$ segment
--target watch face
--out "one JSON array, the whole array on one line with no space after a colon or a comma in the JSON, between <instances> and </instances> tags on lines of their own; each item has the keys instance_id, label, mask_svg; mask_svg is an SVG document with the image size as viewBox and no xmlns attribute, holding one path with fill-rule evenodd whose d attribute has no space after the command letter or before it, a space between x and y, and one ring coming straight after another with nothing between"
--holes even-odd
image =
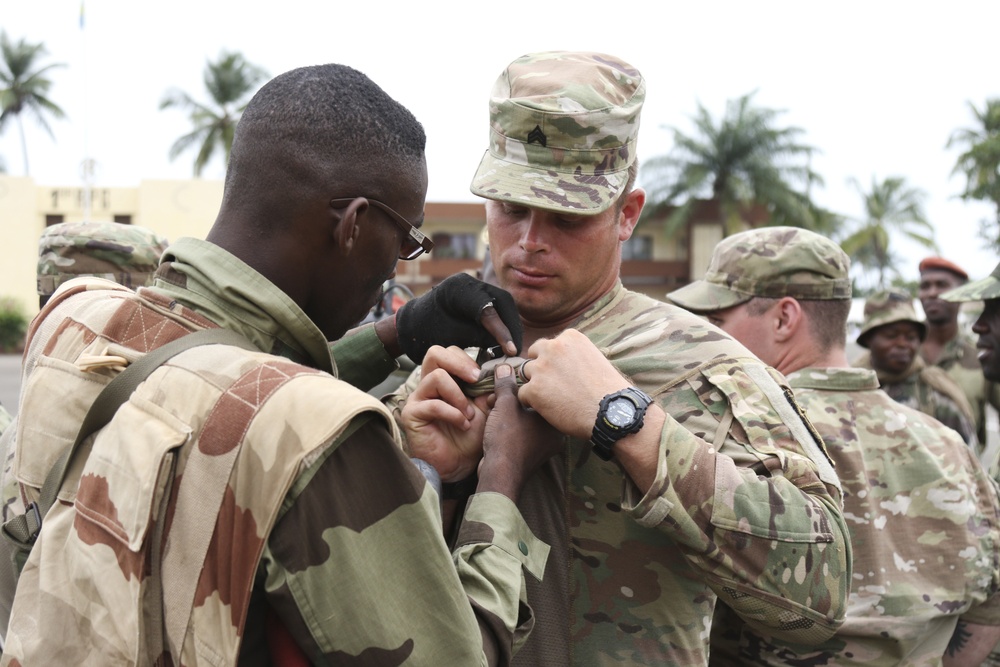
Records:
<instances>
[{"instance_id":1,"label":"watch face","mask_svg":"<svg viewBox=\"0 0 1000 667\"><path fill-rule=\"evenodd\" d=\"M621 397L612 401L608 406L606 414L606 419L613 425L622 428L629 426L634 422L636 413L636 406L629 400Z\"/></svg>"}]
</instances>

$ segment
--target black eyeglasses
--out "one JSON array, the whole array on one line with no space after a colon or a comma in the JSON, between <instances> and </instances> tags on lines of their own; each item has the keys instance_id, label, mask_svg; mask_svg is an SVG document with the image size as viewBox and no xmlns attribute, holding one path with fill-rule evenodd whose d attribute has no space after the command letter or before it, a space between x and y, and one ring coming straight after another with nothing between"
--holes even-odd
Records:
<instances>
[{"instance_id":1,"label":"black eyeglasses","mask_svg":"<svg viewBox=\"0 0 1000 667\"><path fill-rule=\"evenodd\" d=\"M415 226L389 206L379 201L369 197L364 197L370 204L387 214L399 228L406 233L398 255L398 259L405 260L412 260L426 252L430 253L434 246L433 242ZM336 208L342 208L354 201L357 197L339 198L330 201L330 205Z\"/></svg>"}]
</instances>

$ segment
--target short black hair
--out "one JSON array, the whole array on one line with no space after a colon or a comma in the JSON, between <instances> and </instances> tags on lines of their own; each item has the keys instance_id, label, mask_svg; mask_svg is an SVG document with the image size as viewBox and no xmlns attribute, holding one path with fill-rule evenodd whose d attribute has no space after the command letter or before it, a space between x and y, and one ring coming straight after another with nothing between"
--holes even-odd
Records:
<instances>
[{"instance_id":1,"label":"short black hair","mask_svg":"<svg viewBox=\"0 0 1000 667\"><path fill-rule=\"evenodd\" d=\"M391 97L363 73L342 64L326 64L295 69L277 76L262 87L247 105L237 125L225 181L224 205L239 206L242 198L254 200L255 211L268 204L260 199L272 191L279 200L321 192L330 197L369 196L377 198L384 195L379 178L403 165L414 168L423 163L426 137L423 127L411 112Z\"/></svg>"}]
</instances>

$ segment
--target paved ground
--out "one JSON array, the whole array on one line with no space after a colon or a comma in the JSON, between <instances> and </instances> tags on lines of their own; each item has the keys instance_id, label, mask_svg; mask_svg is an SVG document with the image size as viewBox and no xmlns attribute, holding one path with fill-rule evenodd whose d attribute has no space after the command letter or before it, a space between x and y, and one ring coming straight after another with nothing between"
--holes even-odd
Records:
<instances>
[{"instance_id":1,"label":"paved ground","mask_svg":"<svg viewBox=\"0 0 1000 667\"><path fill-rule=\"evenodd\" d=\"M20 355L14 355L0 354L0 403L12 414L16 414L20 386L21 360Z\"/></svg>"}]
</instances>

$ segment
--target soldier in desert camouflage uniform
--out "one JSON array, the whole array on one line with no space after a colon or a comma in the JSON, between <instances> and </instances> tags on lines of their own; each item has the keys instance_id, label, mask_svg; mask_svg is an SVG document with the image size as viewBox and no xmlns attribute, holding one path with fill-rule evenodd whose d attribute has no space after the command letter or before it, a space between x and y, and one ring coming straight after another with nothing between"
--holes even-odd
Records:
<instances>
[{"instance_id":1,"label":"soldier in desert camouflage uniform","mask_svg":"<svg viewBox=\"0 0 1000 667\"><path fill-rule=\"evenodd\" d=\"M480 480L453 554L442 540L438 497L400 449L397 428L381 403L340 380L328 346L368 311L400 258L411 258L427 247L419 230L427 184L423 129L412 115L363 75L345 66L330 65L293 70L266 84L250 102L237 128L220 212L207 241L183 238L167 248L153 287L133 292L101 279L82 280L58 290L29 331L29 356L38 355L22 396L16 443L17 472L23 494L32 500L57 455L73 439L91 402L122 366L191 331L222 326L245 336L261 353L213 344L185 351L152 372L94 440L85 464L73 469L45 523L19 581L2 664L273 664L292 659L324 664L419 665L506 665L534 622L524 591L525 572L542 573L548 552L524 524L513 503L524 478L552 449L516 409L510 377L502 381L494 411L504 417L503 435L489 422Z\"/></svg>"},{"instance_id":2,"label":"soldier in desert camouflage uniform","mask_svg":"<svg viewBox=\"0 0 1000 667\"><path fill-rule=\"evenodd\" d=\"M940 295L966 283L969 275L960 267L942 257L927 257L919 263L920 279L918 293L924 312L927 329L927 337L920 347L920 354L925 363L942 368L964 393L971 409L980 447L978 454L982 463L995 479L1000 479L1000 450L989 453L991 460L985 460L987 437L987 403L1000 410L1000 385L985 379L978 361L974 335L960 328L958 317L960 304L945 301Z\"/></svg>"},{"instance_id":3,"label":"soldier in desert camouflage uniform","mask_svg":"<svg viewBox=\"0 0 1000 667\"><path fill-rule=\"evenodd\" d=\"M881 388L896 401L930 415L943 424L957 431L966 443L978 454L979 446L971 410L962 391L941 368L927 365L918 354L919 344L926 338L926 325L918 320L909 294L896 290L888 290L874 293L865 301L863 325L857 339L858 344L869 350L853 362L855 366L876 370Z\"/></svg>"},{"instance_id":4,"label":"soldier in desert camouflage uniform","mask_svg":"<svg viewBox=\"0 0 1000 667\"><path fill-rule=\"evenodd\" d=\"M44 306L57 288L67 281L85 276L105 278L131 288L150 285L160 257L168 244L166 239L143 227L104 221L80 221L61 223L47 227L40 236L36 277L40 308ZM0 440L0 448L4 463L0 486L2 490L2 520L6 521L14 514L23 510L13 469L14 451L8 445L12 433ZM5 634L13 595L13 582L6 577L9 573L5 567L0 567L0 635ZM4 433L12 418L8 415L6 424L0 419L0 433Z\"/></svg>"},{"instance_id":5,"label":"soldier in desert camouflage uniform","mask_svg":"<svg viewBox=\"0 0 1000 667\"><path fill-rule=\"evenodd\" d=\"M850 577L850 558L836 477L779 375L717 329L682 310L625 289L619 279L621 244L630 236L644 203L644 191L634 188L636 142L646 83L638 71L618 58L604 54L555 52L527 55L513 62L495 83L490 104L490 146L473 181L472 192L485 197L490 249L498 283L513 294L525 327L528 361L522 370L528 379L517 396L567 436L568 452L547 464L527 485L520 506L531 528L554 547L542 583L528 583L537 618L534 633L514 662L533 667L579 665L706 665L712 612L718 598L734 606L754 626L792 640L818 643L835 631L843 618ZM411 425L416 393L401 408L411 450L439 465L446 482L456 482L474 463L474 430L462 431L461 410L466 407L444 370L464 370L472 361L462 350L448 349L425 361L422 372L437 375L454 408L453 439L429 437ZM653 397L640 430L616 442L611 462L600 459L589 442L603 396L634 385Z\"/></svg>"},{"instance_id":6,"label":"soldier in desert camouflage uniform","mask_svg":"<svg viewBox=\"0 0 1000 667\"><path fill-rule=\"evenodd\" d=\"M775 226L729 236L716 247L705 278L667 295L672 302L704 315L782 373L826 443L844 488L844 512L853 545L854 577L847 619L836 635L817 647L790 645L746 626L722 605L717 609L712 646L712 665L747 664L831 666L940 665L952 641L949 658L956 665L974 665L1000 634L999 502L993 485L957 434L922 413L899 404L879 389L874 371L848 366L844 344L851 291L848 257L835 243L806 230Z\"/></svg>"}]
</instances>

